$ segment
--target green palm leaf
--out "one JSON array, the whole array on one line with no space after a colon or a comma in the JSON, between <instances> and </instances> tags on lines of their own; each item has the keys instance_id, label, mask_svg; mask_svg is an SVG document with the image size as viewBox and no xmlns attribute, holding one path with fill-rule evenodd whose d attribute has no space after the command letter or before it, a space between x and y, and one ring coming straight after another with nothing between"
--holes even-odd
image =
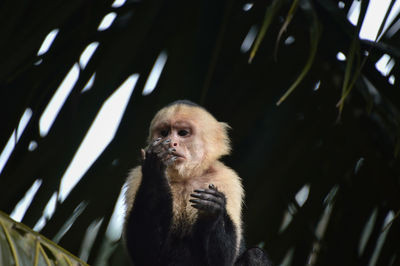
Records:
<instances>
[{"instance_id":1,"label":"green palm leaf","mask_svg":"<svg viewBox=\"0 0 400 266\"><path fill-rule=\"evenodd\" d=\"M0 241L1 251L0 264L6 266L6 265L27 266L40 266L63 265L68 266L77 265L87 265L86 263L43 236L35 232L26 226L13 220L1 211L0 213Z\"/></svg>"}]
</instances>

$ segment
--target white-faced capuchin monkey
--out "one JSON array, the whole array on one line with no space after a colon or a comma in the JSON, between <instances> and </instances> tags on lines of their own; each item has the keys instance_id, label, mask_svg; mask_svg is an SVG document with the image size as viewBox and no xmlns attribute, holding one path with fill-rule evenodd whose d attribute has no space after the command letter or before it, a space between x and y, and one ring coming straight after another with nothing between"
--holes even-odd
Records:
<instances>
[{"instance_id":1,"label":"white-faced capuchin monkey","mask_svg":"<svg viewBox=\"0 0 400 266\"><path fill-rule=\"evenodd\" d=\"M128 252L135 266L158 266L171 265L200 266L213 265L218 266L231 265L271 265L265 253L260 248L252 248L243 252L242 222L241 213L244 194L240 178L234 171L223 164L219 158L230 153L230 141L227 133L228 125L218 121L201 106L186 100L181 100L172 103L159 111L152 120L149 131L148 145L142 152L142 164L132 170L127 181L126 203L127 207L124 235Z\"/></svg>"}]
</instances>

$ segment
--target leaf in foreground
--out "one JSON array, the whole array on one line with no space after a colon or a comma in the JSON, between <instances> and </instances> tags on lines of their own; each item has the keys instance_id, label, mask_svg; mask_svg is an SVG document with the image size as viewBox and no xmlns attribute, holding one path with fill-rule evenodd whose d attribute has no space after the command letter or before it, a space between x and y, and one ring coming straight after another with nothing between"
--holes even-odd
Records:
<instances>
[{"instance_id":1,"label":"leaf in foreground","mask_svg":"<svg viewBox=\"0 0 400 266\"><path fill-rule=\"evenodd\" d=\"M53 242L26 226L13 220L6 214L0 211L0 264L5 266L10 265L30 265L58 265L62 266L65 265L69 266L88 265L76 257Z\"/></svg>"}]
</instances>

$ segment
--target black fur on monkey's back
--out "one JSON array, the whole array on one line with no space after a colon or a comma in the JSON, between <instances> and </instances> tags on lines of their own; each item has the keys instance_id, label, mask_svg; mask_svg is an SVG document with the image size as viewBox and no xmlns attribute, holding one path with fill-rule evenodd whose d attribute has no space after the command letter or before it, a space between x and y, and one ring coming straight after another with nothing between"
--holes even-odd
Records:
<instances>
[{"instance_id":1,"label":"black fur on monkey's back","mask_svg":"<svg viewBox=\"0 0 400 266\"><path fill-rule=\"evenodd\" d=\"M243 243L241 224L241 208L243 193L240 179L234 171L218 161L219 157L230 152L229 143L204 143L204 146L220 144L222 148L214 153L219 153L210 161L200 161L208 167L194 172L186 180L190 185L183 185L179 183L181 176L167 171L165 160L173 162L173 154L170 142L158 139L149 144L145 154L144 159L141 165L133 170L127 182L128 188L126 199L127 203L127 214L125 224L125 237L127 249L133 261L135 266L166 266L170 265L209 266L228 266L271 265L264 252L257 248L250 249L244 252L239 243ZM185 114L181 117L199 117L191 114L201 115L202 119L206 118L207 123L222 127L216 134L222 134L226 137L226 124L220 123L213 118L209 118L204 108L187 100L180 100L168 105L159 112L163 116L163 111L178 105L187 107L175 109ZM199 126L203 130L210 125L195 125L196 134L200 134ZM193 164L183 170L192 171ZM175 113L166 111L165 114L174 116ZM215 141L215 136L205 136ZM203 181L208 184L199 186ZM170 120L169 116L162 124ZM195 134L193 138L200 138Z\"/></svg>"}]
</instances>

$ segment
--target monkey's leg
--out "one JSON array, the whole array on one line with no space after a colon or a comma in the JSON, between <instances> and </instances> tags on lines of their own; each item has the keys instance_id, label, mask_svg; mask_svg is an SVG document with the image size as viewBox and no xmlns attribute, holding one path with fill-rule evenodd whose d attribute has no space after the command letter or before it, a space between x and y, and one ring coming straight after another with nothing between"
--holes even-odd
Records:
<instances>
[{"instance_id":1,"label":"monkey's leg","mask_svg":"<svg viewBox=\"0 0 400 266\"><path fill-rule=\"evenodd\" d=\"M232 221L226 210L226 196L211 184L208 189L195 190L190 201L193 207L199 210L199 215L194 227L194 233L197 243L198 243L197 250L201 251L206 259L207 265L233 265L235 259L236 241L236 231Z\"/></svg>"},{"instance_id":2,"label":"monkey's leg","mask_svg":"<svg viewBox=\"0 0 400 266\"><path fill-rule=\"evenodd\" d=\"M168 151L166 143L157 140L147 149L145 158L142 164L142 181L136 195L132 210L129 216L126 227L127 246L135 265L160 265L159 259L162 247L167 238L172 216L172 201L171 192L165 174L165 161L163 159Z\"/></svg>"}]
</instances>

